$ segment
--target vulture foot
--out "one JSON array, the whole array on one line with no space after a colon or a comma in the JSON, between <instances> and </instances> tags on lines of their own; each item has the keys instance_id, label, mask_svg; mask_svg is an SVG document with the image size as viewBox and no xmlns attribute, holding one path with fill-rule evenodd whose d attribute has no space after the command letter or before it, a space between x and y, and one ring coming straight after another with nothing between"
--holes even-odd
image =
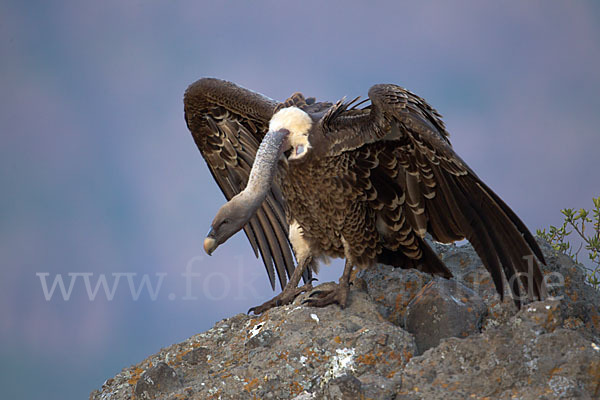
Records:
<instances>
[{"instance_id":1,"label":"vulture foot","mask_svg":"<svg viewBox=\"0 0 600 400\"><path fill-rule=\"evenodd\" d=\"M339 284L334 284L334 289L316 289L309 294L308 298L303 301L302 304L314 307L324 307L333 304L338 304L342 309L346 306L349 290L349 285L346 283L341 283Z\"/></svg>"},{"instance_id":2,"label":"vulture foot","mask_svg":"<svg viewBox=\"0 0 600 400\"><path fill-rule=\"evenodd\" d=\"M317 279L314 279L300 287L295 287L291 288L287 286L284 289L281 293L270 300L258 306L250 308L246 314L254 313L255 315L259 315L272 308L280 306L289 304L299 295L312 289L312 281Z\"/></svg>"}]
</instances>

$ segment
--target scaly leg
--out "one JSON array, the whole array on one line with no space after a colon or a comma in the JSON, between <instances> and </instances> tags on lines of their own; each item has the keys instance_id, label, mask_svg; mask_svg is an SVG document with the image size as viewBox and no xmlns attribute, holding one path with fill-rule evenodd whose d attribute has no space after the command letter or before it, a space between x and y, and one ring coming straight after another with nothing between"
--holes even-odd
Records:
<instances>
[{"instance_id":1,"label":"scaly leg","mask_svg":"<svg viewBox=\"0 0 600 400\"><path fill-rule=\"evenodd\" d=\"M315 307L324 307L331 304L338 303L342 309L346 306L349 290L349 282L351 274L354 265L347 259L346 260L344 271L335 288L331 290L322 290L316 289L311 293L307 299L301 303L304 304Z\"/></svg>"},{"instance_id":2,"label":"scaly leg","mask_svg":"<svg viewBox=\"0 0 600 400\"><path fill-rule=\"evenodd\" d=\"M312 280L316 280L314 278L301 287L297 287L300 280L305 270L312 262L312 257L309 256L300 263L298 264L288 282L281 293L270 300L258 306L249 309L248 314L253 313L259 315L273 307L285 305L290 303L300 294L312 289Z\"/></svg>"}]
</instances>

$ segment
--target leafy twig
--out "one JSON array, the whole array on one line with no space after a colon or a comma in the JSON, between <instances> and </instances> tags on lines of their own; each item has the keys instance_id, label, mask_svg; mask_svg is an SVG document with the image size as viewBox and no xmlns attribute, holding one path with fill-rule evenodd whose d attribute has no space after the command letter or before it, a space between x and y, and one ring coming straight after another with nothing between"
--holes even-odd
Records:
<instances>
[{"instance_id":1,"label":"leafy twig","mask_svg":"<svg viewBox=\"0 0 600 400\"><path fill-rule=\"evenodd\" d=\"M561 212L565 218L561 227L550 226L548 233L545 229L537 229L537 235L547 240L556 251L562 252L573 258L575 262L579 262L578 257L584 245L593 268L588 268L587 282L599 290L600 286L600 197L593 199L594 208L592 210L592 218L590 218L590 212L582 208L576 212L572 209L568 208L562 209ZM571 243L566 239L574 230L582 241L583 240L576 252L574 252ZM590 222L593 228L591 234L586 234L586 222L589 228Z\"/></svg>"}]
</instances>

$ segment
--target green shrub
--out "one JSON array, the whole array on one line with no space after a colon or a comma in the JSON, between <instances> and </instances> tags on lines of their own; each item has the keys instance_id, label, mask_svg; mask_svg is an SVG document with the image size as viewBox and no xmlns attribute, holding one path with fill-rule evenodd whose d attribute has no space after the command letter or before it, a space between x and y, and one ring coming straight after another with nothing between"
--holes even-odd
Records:
<instances>
[{"instance_id":1,"label":"green shrub","mask_svg":"<svg viewBox=\"0 0 600 400\"><path fill-rule=\"evenodd\" d=\"M570 256L575 262L579 263L580 252L584 247L591 262L591 268L586 267L587 273L587 282L597 289L600 289L600 197L593 199L594 208L591 210L592 216L590 219L590 212L584 209L576 211L569 208L560 210L564 217L563 225L559 227L550 226L548 233L545 229L537 229L537 235L547 240L556 251L562 252ZM575 252L567 237L574 232L583 241Z\"/></svg>"}]
</instances>

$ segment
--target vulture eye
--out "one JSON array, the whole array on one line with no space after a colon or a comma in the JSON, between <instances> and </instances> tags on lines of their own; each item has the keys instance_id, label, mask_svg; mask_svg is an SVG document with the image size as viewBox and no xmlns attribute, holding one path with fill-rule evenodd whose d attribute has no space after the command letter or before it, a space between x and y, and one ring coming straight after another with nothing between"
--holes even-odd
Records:
<instances>
[{"instance_id":1,"label":"vulture eye","mask_svg":"<svg viewBox=\"0 0 600 400\"><path fill-rule=\"evenodd\" d=\"M228 224L229 224L230 220L227 218L224 219L218 224L217 229L219 229Z\"/></svg>"},{"instance_id":2,"label":"vulture eye","mask_svg":"<svg viewBox=\"0 0 600 400\"><path fill-rule=\"evenodd\" d=\"M297 146L296 151L296 155L298 155L302 154L305 150L304 145L301 144Z\"/></svg>"}]
</instances>

